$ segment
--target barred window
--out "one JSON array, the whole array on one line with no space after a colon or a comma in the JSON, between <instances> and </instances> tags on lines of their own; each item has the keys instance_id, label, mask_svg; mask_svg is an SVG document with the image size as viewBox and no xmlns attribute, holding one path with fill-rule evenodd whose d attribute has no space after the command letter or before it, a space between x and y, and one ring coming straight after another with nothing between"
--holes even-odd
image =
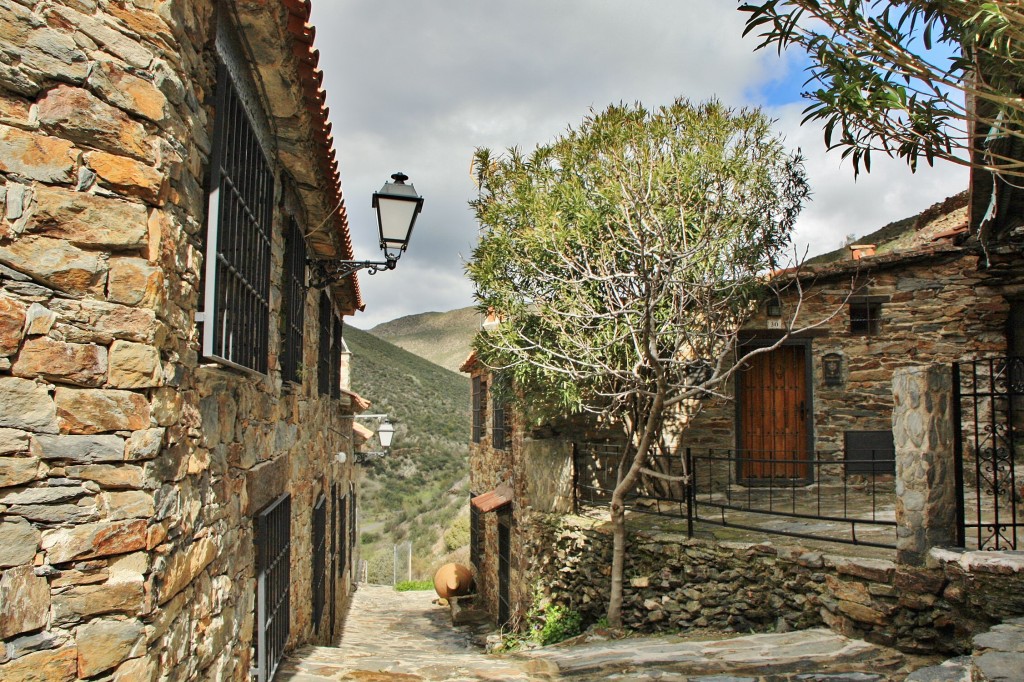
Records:
<instances>
[{"instance_id":1,"label":"barred window","mask_svg":"<svg viewBox=\"0 0 1024 682\"><path fill-rule=\"evenodd\" d=\"M481 562L483 558L484 540L484 536L483 517L480 511L470 503L470 561L477 571L481 571ZM470 500L477 496L473 493L470 493Z\"/></svg>"},{"instance_id":2,"label":"barred window","mask_svg":"<svg viewBox=\"0 0 1024 682\"><path fill-rule=\"evenodd\" d=\"M506 399L496 394L492 399L492 447L496 450L505 450L508 446L508 407Z\"/></svg>"},{"instance_id":3,"label":"barred window","mask_svg":"<svg viewBox=\"0 0 1024 682\"><path fill-rule=\"evenodd\" d=\"M322 396L331 395L332 390L331 363L332 350L331 345L333 314L332 306L326 291L321 291L319 305L319 327L318 364L318 393Z\"/></svg>"},{"instance_id":4,"label":"barred window","mask_svg":"<svg viewBox=\"0 0 1024 682\"><path fill-rule=\"evenodd\" d=\"M849 302L850 328L850 334L871 336L879 334L881 318L881 302L868 300L854 301Z\"/></svg>"},{"instance_id":5,"label":"barred window","mask_svg":"<svg viewBox=\"0 0 1024 682\"><path fill-rule=\"evenodd\" d=\"M271 260L271 239L275 186L274 174L236 85L224 64L219 62L213 151L211 157L208 203L208 224L206 240L203 325L203 352L206 357L230 365L267 373L269 330L269 303Z\"/></svg>"},{"instance_id":6,"label":"barred window","mask_svg":"<svg viewBox=\"0 0 1024 682\"><path fill-rule=\"evenodd\" d=\"M341 372L341 359L344 348L343 333L343 324L340 318L332 313L332 334L330 360L330 375L331 379L330 394L331 398L339 398L341 394L340 376Z\"/></svg>"},{"instance_id":7,"label":"barred window","mask_svg":"<svg viewBox=\"0 0 1024 682\"><path fill-rule=\"evenodd\" d=\"M480 376L474 376L472 380L472 443L480 443L483 439L485 429L484 420L484 415L487 398L487 380Z\"/></svg>"},{"instance_id":8,"label":"barred window","mask_svg":"<svg viewBox=\"0 0 1024 682\"><path fill-rule=\"evenodd\" d=\"M344 575L347 565L348 533L347 510L348 501L347 496L341 496L338 500L337 506L339 513L339 517L338 534L336 539L338 556L338 576ZM339 487L336 485L336 492Z\"/></svg>"},{"instance_id":9,"label":"barred window","mask_svg":"<svg viewBox=\"0 0 1024 682\"><path fill-rule=\"evenodd\" d=\"M282 301L282 315L284 327L284 333L282 337L281 359L282 381L302 383L303 330L304 326L306 251L305 241L301 229L295 219L290 219L285 232L285 246Z\"/></svg>"},{"instance_id":10,"label":"barred window","mask_svg":"<svg viewBox=\"0 0 1024 682\"><path fill-rule=\"evenodd\" d=\"M326 589L327 559L326 544L327 540L326 525L326 496L321 495L313 510L312 529L312 544L313 552L312 579L313 623L314 629L318 628L321 620L326 602Z\"/></svg>"}]
</instances>

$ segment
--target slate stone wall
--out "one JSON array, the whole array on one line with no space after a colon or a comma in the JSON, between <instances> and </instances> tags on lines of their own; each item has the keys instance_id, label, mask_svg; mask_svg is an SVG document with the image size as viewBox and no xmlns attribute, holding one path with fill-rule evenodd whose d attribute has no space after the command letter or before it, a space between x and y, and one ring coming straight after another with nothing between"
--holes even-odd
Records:
<instances>
[{"instance_id":1,"label":"slate stone wall","mask_svg":"<svg viewBox=\"0 0 1024 682\"><path fill-rule=\"evenodd\" d=\"M998 622L1024 614L1024 561L1013 553L932 551L925 566L911 567L884 560L849 558L796 547L709 542L678 535L632 532L627 550L623 611L624 626L643 632L676 632L699 628L748 633L797 629L825 625L843 634L917 653L961 653L971 651L971 637ZM531 574L547 598L581 612L585 623L597 622L606 612L611 560L611 533L602 523L576 517L535 514L529 520L525 553L529 556Z\"/></svg>"},{"instance_id":2,"label":"slate stone wall","mask_svg":"<svg viewBox=\"0 0 1024 682\"><path fill-rule=\"evenodd\" d=\"M311 512L317 497L338 482L346 494L356 470L336 462L335 453L353 451L346 403L319 397L311 368L300 385L282 386L276 362L280 337L271 333L271 373L264 377L211 365L200 356L197 314L206 205L205 178L211 148L215 5L197 0L0 2L0 405L0 679L62 681L100 677L115 680L250 679L255 622L254 514L281 494L291 494L291 645L332 640L331 626L311 624ZM273 93L268 113L281 134L274 163L282 205L287 178L302 218L318 225L332 207L317 178L295 63L285 3L223 3L260 48L252 74ZM283 212L274 223L271 311L273 331L280 327ZM304 368L316 367L317 298L307 296ZM331 576L339 615L347 601L349 577Z\"/></svg>"}]
</instances>

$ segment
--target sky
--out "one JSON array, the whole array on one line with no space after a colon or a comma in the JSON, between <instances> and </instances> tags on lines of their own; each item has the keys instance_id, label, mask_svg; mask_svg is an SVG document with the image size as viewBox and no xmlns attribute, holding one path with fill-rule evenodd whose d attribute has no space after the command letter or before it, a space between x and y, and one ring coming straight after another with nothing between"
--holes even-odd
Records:
<instances>
[{"instance_id":1,"label":"sky","mask_svg":"<svg viewBox=\"0 0 1024 682\"><path fill-rule=\"evenodd\" d=\"M842 161L838 150L826 153L820 127L799 125L806 102L799 96L805 77L799 55L755 50L756 38L742 38L743 17L732 0L443 0L425 1L313 0L312 17L343 186L357 260L380 259L371 197L397 170L406 173L425 202L407 251L394 271L358 276L366 308L347 321L361 329L414 313L451 310L473 304L472 285L463 273L479 230L467 203L476 195L469 168L476 147L530 149L548 142L580 122L591 109L599 111L613 103L641 102L650 109L682 97L697 101L716 97L729 106L762 106L790 147L803 151L813 195L800 216L795 235L798 250L813 255L838 248L847 235L864 235L892 221L913 215L967 187L967 172L949 162L911 172L902 161L873 156L871 173L854 178L851 163Z\"/></svg>"}]
</instances>

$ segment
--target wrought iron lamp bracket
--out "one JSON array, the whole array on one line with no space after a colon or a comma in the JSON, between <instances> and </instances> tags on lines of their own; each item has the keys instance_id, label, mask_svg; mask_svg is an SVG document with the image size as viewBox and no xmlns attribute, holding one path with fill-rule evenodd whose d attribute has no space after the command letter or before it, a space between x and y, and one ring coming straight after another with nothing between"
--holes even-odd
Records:
<instances>
[{"instance_id":1,"label":"wrought iron lamp bracket","mask_svg":"<svg viewBox=\"0 0 1024 682\"><path fill-rule=\"evenodd\" d=\"M394 270L397 264L398 258L387 256L384 262L376 261L356 261L321 259L308 259L307 264L311 269L311 273L308 288L317 289L322 289L332 284L345 279L360 270L365 269L371 275L384 270Z\"/></svg>"},{"instance_id":2,"label":"wrought iron lamp bracket","mask_svg":"<svg viewBox=\"0 0 1024 682\"><path fill-rule=\"evenodd\" d=\"M355 463L364 463L375 459L382 458L388 455L388 451L375 451L373 452L355 452L353 458Z\"/></svg>"}]
</instances>

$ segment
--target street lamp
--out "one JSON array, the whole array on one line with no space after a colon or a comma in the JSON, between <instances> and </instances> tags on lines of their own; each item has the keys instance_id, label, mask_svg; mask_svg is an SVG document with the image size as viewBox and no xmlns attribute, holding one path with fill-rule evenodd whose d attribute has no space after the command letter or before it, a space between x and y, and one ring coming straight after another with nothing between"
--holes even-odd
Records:
<instances>
[{"instance_id":1,"label":"street lamp","mask_svg":"<svg viewBox=\"0 0 1024 682\"><path fill-rule=\"evenodd\" d=\"M378 428L377 434L381 447L385 452L389 450L395 433L395 427L386 417Z\"/></svg>"},{"instance_id":2,"label":"street lamp","mask_svg":"<svg viewBox=\"0 0 1024 682\"><path fill-rule=\"evenodd\" d=\"M399 171L391 176L393 182L385 183L381 190L373 194L372 205L377 215L380 248L384 253L385 261L356 261L325 259L310 259L306 262L312 269L310 288L321 289L335 282L345 279L361 269L367 269L370 275L383 270L393 270L402 254L408 246L416 219L422 208L424 199L416 193L414 186L405 182L410 178Z\"/></svg>"}]
</instances>

